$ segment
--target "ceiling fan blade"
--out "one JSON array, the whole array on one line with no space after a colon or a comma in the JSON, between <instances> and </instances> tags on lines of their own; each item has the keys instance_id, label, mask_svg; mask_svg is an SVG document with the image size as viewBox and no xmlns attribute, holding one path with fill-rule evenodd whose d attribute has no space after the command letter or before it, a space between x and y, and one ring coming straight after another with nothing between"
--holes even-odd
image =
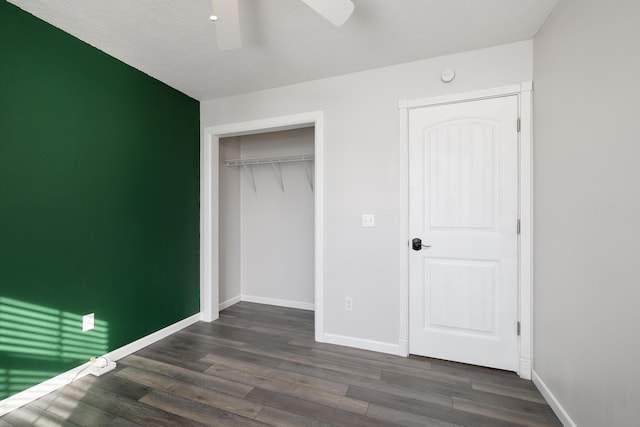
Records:
<instances>
[{"instance_id":1,"label":"ceiling fan blade","mask_svg":"<svg viewBox=\"0 0 640 427\"><path fill-rule=\"evenodd\" d=\"M353 12L355 7L353 2L350 0L301 0L307 5L326 19L336 26L341 26L347 21Z\"/></svg>"},{"instance_id":2,"label":"ceiling fan blade","mask_svg":"<svg viewBox=\"0 0 640 427\"><path fill-rule=\"evenodd\" d=\"M215 27L218 48L222 50L228 50L240 48L241 44L239 15L238 6L238 0L212 0L213 8L213 13L217 18L214 23Z\"/></svg>"}]
</instances>

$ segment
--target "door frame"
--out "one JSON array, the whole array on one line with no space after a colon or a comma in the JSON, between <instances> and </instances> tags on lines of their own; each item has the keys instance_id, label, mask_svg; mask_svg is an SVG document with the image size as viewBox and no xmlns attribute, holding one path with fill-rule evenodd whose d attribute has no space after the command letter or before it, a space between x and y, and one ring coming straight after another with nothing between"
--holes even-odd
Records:
<instances>
[{"instance_id":1,"label":"door frame","mask_svg":"<svg viewBox=\"0 0 640 427\"><path fill-rule=\"evenodd\" d=\"M219 250L218 246L219 232L219 139L225 137L231 137L296 129L314 126L314 240L314 275L315 297L314 305L315 313L315 336L317 341L323 341L324 331L324 178L324 115L322 111L305 113L206 127L203 131L202 142L200 146L200 301L200 316L202 321L211 322L219 318Z\"/></svg>"},{"instance_id":2,"label":"door frame","mask_svg":"<svg viewBox=\"0 0 640 427\"><path fill-rule=\"evenodd\" d=\"M532 271L533 237L532 232L533 222L532 131L532 97L533 85L531 81L519 84L477 91L420 99L399 101L400 129L400 234L399 248L400 256L400 353L405 356L409 356L409 253L408 242L410 238L409 231L409 111L414 108L472 101L516 95L518 99L518 116L520 120L520 131L518 135L518 214L520 221L520 233L518 237L518 320L520 324L520 333L518 345L519 353L519 374L521 378L530 379L532 374L533 338L533 282Z\"/></svg>"}]
</instances>

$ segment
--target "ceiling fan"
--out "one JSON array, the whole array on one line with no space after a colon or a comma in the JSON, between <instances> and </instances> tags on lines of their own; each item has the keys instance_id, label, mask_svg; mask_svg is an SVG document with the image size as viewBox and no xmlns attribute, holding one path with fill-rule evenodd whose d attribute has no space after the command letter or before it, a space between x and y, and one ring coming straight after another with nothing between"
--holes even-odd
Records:
<instances>
[{"instance_id":1,"label":"ceiling fan","mask_svg":"<svg viewBox=\"0 0 640 427\"><path fill-rule=\"evenodd\" d=\"M213 12L210 19L215 22L215 26L218 48L224 50L236 49L241 46L239 17L238 6L238 0L212 0ZM342 26L349 18L355 9L352 0L300 0L335 26Z\"/></svg>"}]
</instances>

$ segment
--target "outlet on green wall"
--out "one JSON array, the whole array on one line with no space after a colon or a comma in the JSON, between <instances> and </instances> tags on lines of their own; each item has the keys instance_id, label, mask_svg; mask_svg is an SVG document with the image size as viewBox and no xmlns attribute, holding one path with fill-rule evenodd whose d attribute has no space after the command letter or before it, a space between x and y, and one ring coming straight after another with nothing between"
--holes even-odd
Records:
<instances>
[{"instance_id":1,"label":"outlet on green wall","mask_svg":"<svg viewBox=\"0 0 640 427\"><path fill-rule=\"evenodd\" d=\"M199 311L199 102L190 98L15 7L4 1L0 2L0 400L106 352L122 346L187 317ZM83 334L81 317L95 312L96 329Z\"/></svg>"}]
</instances>

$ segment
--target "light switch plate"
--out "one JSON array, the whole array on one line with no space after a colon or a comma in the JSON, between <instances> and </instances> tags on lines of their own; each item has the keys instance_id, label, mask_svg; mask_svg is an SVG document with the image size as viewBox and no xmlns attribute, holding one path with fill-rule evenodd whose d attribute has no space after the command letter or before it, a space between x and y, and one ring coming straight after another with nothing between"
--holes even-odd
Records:
<instances>
[{"instance_id":1,"label":"light switch plate","mask_svg":"<svg viewBox=\"0 0 640 427\"><path fill-rule=\"evenodd\" d=\"M373 214L363 214L362 217L362 227L375 227L375 215Z\"/></svg>"}]
</instances>

